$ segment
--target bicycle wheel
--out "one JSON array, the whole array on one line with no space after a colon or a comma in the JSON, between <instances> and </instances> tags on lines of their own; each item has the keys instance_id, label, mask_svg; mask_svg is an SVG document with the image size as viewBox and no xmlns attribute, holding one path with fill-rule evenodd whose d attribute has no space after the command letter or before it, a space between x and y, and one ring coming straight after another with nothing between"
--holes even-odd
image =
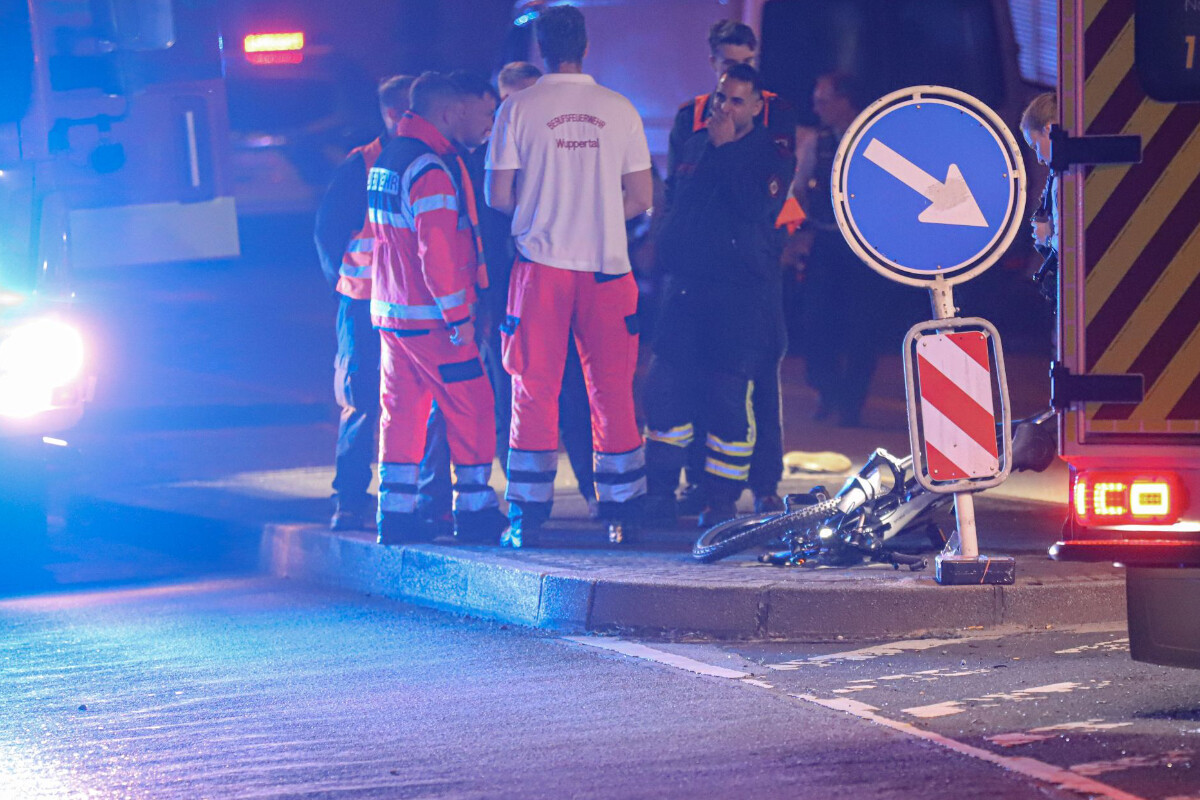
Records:
<instances>
[{"instance_id":1,"label":"bicycle wheel","mask_svg":"<svg viewBox=\"0 0 1200 800\"><path fill-rule=\"evenodd\" d=\"M817 520L825 518L836 509L836 502L831 499L788 513L763 514L737 518L719 524L702 533L693 546L692 556L701 562L709 563L766 542L798 527L807 527Z\"/></svg>"}]
</instances>

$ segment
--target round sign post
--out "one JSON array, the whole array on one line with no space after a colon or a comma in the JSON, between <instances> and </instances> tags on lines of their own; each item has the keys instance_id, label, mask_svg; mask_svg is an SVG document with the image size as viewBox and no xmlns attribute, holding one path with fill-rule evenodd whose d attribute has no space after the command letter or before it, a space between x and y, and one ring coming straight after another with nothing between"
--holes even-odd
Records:
<instances>
[{"instance_id":1,"label":"round sign post","mask_svg":"<svg viewBox=\"0 0 1200 800\"><path fill-rule=\"evenodd\" d=\"M1018 143L1003 120L983 102L958 90L937 86L916 86L892 92L869 105L846 130L835 155L831 182L833 206L838 225L849 246L867 266L895 282L929 289L937 331L979 326L982 320L957 318L951 287L979 275L1002 257L1023 225L1026 177ZM958 544L938 558L939 583L1012 583L1013 566L979 556L971 492L1002 481L1007 472L969 481L938 485L920 470L920 428L912 389L916 380L908 375L910 433L916 478L930 491L954 491ZM1010 449L1011 439L1007 388L1002 378L999 383L1003 412L1003 451ZM911 330L905 345L906 357L915 337L932 326L924 322ZM995 335L993 352L1003 377L999 337Z\"/></svg>"}]
</instances>

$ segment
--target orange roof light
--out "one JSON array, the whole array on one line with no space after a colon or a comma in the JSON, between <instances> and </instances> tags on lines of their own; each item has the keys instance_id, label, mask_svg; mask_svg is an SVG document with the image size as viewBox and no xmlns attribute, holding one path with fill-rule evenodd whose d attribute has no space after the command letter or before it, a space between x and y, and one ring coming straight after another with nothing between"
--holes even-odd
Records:
<instances>
[{"instance_id":1,"label":"orange roof light","mask_svg":"<svg viewBox=\"0 0 1200 800\"><path fill-rule=\"evenodd\" d=\"M253 64L293 64L302 62L305 43L304 33L300 31L288 32L251 34L244 37L244 50L248 61Z\"/></svg>"}]
</instances>

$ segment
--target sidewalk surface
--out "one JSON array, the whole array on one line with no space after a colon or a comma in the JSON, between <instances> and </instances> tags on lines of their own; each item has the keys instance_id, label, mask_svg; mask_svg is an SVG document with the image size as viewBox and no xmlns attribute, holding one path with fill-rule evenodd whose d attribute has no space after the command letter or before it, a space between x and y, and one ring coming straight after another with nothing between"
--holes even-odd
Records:
<instances>
[{"instance_id":1,"label":"sidewalk surface","mask_svg":"<svg viewBox=\"0 0 1200 800\"><path fill-rule=\"evenodd\" d=\"M572 486L560 487L554 517L539 549L515 551L495 547L461 546L444 539L429 545L382 547L370 533L332 534L321 524L270 524L264 529L262 563L271 573L522 625L571 631L630 632L651 636L717 638L876 639L950 633L967 628L1030 628L1113 621L1124 619L1123 571L1107 565L1060 564L1047 559L1046 548L1055 540L1062 513L1054 505L1007 496L976 498L982 551L990 555L1011 555L1017 560L1017 581L1011 586L940 587L934 580L933 548L916 536L903 544L926 549L929 566L920 572L878 564L844 568L777 567L759 563L753 551L712 564L700 564L689 555L696 528L649 531L633 545L609 545L601 525L587 521L585 507ZM805 491L817 480L790 477L784 490Z\"/></svg>"},{"instance_id":2,"label":"sidewalk surface","mask_svg":"<svg viewBox=\"0 0 1200 800\"><path fill-rule=\"evenodd\" d=\"M651 531L635 545L609 545L601 525L589 521L565 460L560 458L555 510L542 549L517 552L447 543L391 548L375 545L371 534L333 535L326 529L336 415L331 396L332 306L313 269L300 280L287 270L241 265L222 274L194 271L171 275L186 291L164 290L162 275L148 276L144 293L114 282L115 319L102 342L115 356L95 406L73 438L87 462L74 486L88 513L147 527L122 533L121 548L134 549L179 535L172 567L201 561L215 569L256 569L523 625L582 631L635 631L674 637L868 639L1000 626L1028 628L1123 620L1124 574L1108 565L1060 564L1049 561L1045 551L1058 538L1067 492L1066 470L1060 462L1044 475L1015 475L1002 486L977 497L980 550L987 555L1015 555L1018 581L1012 586L941 587L934 582L932 547L923 573L878 566L818 570L760 565L752 554L705 566L689 556L697 530ZM898 455L908 453L902 369L899 355L881 358L860 429L812 422L816 396L803 383L803 361L789 357L783 367L786 449L841 452L858 468L879 445ZM1048 393L1045 358L1010 355L1007 363L1014 418L1040 412ZM53 566L60 583L84 582L102 572L93 540L80 541L68 563ZM806 491L819 482L835 492L847 475L788 475L780 492ZM230 283L260 287L257 294L226 296ZM147 302L164 310L161 319L135 316ZM286 295L292 304L265 304L260 297ZM271 330L287 330L287 336L262 336Z\"/></svg>"}]
</instances>

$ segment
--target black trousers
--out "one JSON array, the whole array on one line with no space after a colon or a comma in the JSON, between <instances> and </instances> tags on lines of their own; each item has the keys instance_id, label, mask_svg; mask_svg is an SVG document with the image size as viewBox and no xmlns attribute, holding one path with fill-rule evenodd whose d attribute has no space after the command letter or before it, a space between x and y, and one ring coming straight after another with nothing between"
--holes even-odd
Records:
<instances>
[{"instance_id":1,"label":"black trousers","mask_svg":"<svg viewBox=\"0 0 1200 800\"><path fill-rule=\"evenodd\" d=\"M885 306L889 287L886 280L870 271L850 249L839 231L819 231L816 236L805 274L803 301L803 352L806 362L808 383L818 392L823 410L837 413L840 424L857 425L877 363L880 332L885 327L881 321L892 314Z\"/></svg>"},{"instance_id":2,"label":"black trousers","mask_svg":"<svg viewBox=\"0 0 1200 800\"><path fill-rule=\"evenodd\" d=\"M338 346L335 362L335 396L341 410L335 452L335 473L332 485L333 497L339 508L363 514L373 511L377 503L367 492L373 475L371 466L377 459L377 437L380 409L380 333L372 327L368 301L339 296L336 329ZM422 461L419 482L421 512L429 517L450 513L452 498L449 449L444 419L435 404L430 416L425 453Z\"/></svg>"},{"instance_id":3,"label":"black trousers","mask_svg":"<svg viewBox=\"0 0 1200 800\"><path fill-rule=\"evenodd\" d=\"M751 398L753 383L744 374L668 361L655 357L645 380L644 403L647 420L646 450L647 488L650 495L673 496L691 447L702 447L705 457L700 483L709 502L732 502L737 500L746 485L756 441L756 427Z\"/></svg>"},{"instance_id":4,"label":"black trousers","mask_svg":"<svg viewBox=\"0 0 1200 800\"><path fill-rule=\"evenodd\" d=\"M372 327L368 302L340 296L336 319L337 347L334 388L336 400L341 409L335 455L335 474L332 485L335 499L341 508L361 513L373 509L374 501L367 493L372 477L371 465L377 459L376 442L380 405L380 340L378 332Z\"/></svg>"},{"instance_id":5,"label":"black trousers","mask_svg":"<svg viewBox=\"0 0 1200 800\"><path fill-rule=\"evenodd\" d=\"M764 359L753 380L752 405L756 427L757 437L750 463L748 485L756 497L774 495L782 478L784 448L783 437L782 396L780 372L782 361L781 357ZM703 427L698 427L692 444L687 451L686 478L689 484L698 485L702 483L707 454Z\"/></svg>"}]
</instances>

